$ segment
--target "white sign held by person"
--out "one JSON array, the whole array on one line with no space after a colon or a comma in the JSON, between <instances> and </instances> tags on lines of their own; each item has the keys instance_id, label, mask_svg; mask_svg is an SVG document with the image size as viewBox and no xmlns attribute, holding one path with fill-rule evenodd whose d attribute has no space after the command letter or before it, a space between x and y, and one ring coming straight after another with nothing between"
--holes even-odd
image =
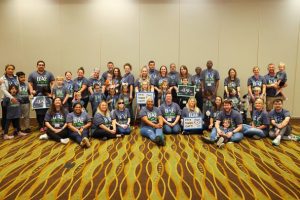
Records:
<instances>
[{"instance_id":1,"label":"white sign held by person","mask_svg":"<svg viewBox=\"0 0 300 200\"><path fill-rule=\"evenodd\" d=\"M146 104L146 102L147 98L151 97L154 101L154 93L152 92L137 92L136 94L136 98L137 104Z\"/></svg>"},{"instance_id":2,"label":"white sign held by person","mask_svg":"<svg viewBox=\"0 0 300 200\"><path fill-rule=\"evenodd\" d=\"M50 107L52 102L52 101L49 97L43 96L35 96L34 98L33 96L32 103L32 109L46 109Z\"/></svg>"},{"instance_id":3,"label":"white sign held by person","mask_svg":"<svg viewBox=\"0 0 300 200\"><path fill-rule=\"evenodd\" d=\"M203 122L201 117L196 117L198 118L183 118L183 126L184 130L202 129L203 127Z\"/></svg>"}]
</instances>

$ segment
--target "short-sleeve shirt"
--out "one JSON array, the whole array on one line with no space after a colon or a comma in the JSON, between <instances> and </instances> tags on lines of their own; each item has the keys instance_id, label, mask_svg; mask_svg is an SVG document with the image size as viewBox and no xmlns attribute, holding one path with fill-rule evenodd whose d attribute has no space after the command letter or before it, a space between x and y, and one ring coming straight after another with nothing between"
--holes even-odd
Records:
<instances>
[{"instance_id":1,"label":"short-sleeve shirt","mask_svg":"<svg viewBox=\"0 0 300 200\"><path fill-rule=\"evenodd\" d=\"M121 80L121 83L128 83L128 86L133 85L134 85L134 76L130 73L126 74L125 73Z\"/></svg>"},{"instance_id":2,"label":"short-sleeve shirt","mask_svg":"<svg viewBox=\"0 0 300 200\"><path fill-rule=\"evenodd\" d=\"M64 87L68 90L69 98L72 98L73 97L74 89L74 84L73 80L68 80L70 81L64 80Z\"/></svg>"},{"instance_id":3,"label":"short-sleeve shirt","mask_svg":"<svg viewBox=\"0 0 300 200\"><path fill-rule=\"evenodd\" d=\"M266 85L271 85L277 82L277 79L275 75L273 76L272 76L269 74L265 75L264 77L266 81ZM277 92L277 91L274 87L270 87L268 88L267 86L266 91L266 96L269 97L275 97ZM279 93L278 96L281 96L281 93Z\"/></svg>"},{"instance_id":4,"label":"short-sleeve shirt","mask_svg":"<svg viewBox=\"0 0 300 200\"><path fill-rule=\"evenodd\" d=\"M79 78L78 77L74 79L74 91L78 92L79 91L80 91L83 85L86 85L87 87L89 86L89 82L85 77ZM87 88L83 91L82 92L82 98L87 98L88 96L88 90Z\"/></svg>"},{"instance_id":5,"label":"short-sleeve shirt","mask_svg":"<svg viewBox=\"0 0 300 200\"><path fill-rule=\"evenodd\" d=\"M21 109L20 102L21 104L21 99L18 95L13 97L17 99L17 102L15 103L11 102L10 98L6 97L3 98L3 103L6 108L7 106L7 111L6 118L9 119L16 119L21 117Z\"/></svg>"},{"instance_id":6,"label":"short-sleeve shirt","mask_svg":"<svg viewBox=\"0 0 300 200\"><path fill-rule=\"evenodd\" d=\"M57 129L61 129L63 127L66 122L68 112L67 111L63 112L65 113L57 112L53 115L51 115L50 110L48 110L45 116L45 122L49 122L53 128Z\"/></svg>"},{"instance_id":7,"label":"short-sleeve shirt","mask_svg":"<svg viewBox=\"0 0 300 200\"><path fill-rule=\"evenodd\" d=\"M112 113L112 120L116 119L117 123L122 124L127 124L128 120L129 117L130 119L130 114L129 109L125 108L125 109L121 111L122 110L115 109Z\"/></svg>"},{"instance_id":8,"label":"short-sleeve shirt","mask_svg":"<svg viewBox=\"0 0 300 200\"><path fill-rule=\"evenodd\" d=\"M175 72L173 71L168 73L169 81L169 85L170 87L175 86L177 86L179 82L180 78L178 77L180 77L179 72L175 71Z\"/></svg>"},{"instance_id":9,"label":"short-sleeve shirt","mask_svg":"<svg viewBox=\"0 0 300 200\"><path fill-rule=\"evenodd\" d=\"M101 101L104 101L106 99L104 94L100 93L95 93L97 92L93 93L94 94L90 95L89 100L90 100L93 111L94 113L97 109L97 108Z\"/></svg>"},{"instance_id":10,"label":"short-sleeve shirt","mask_svg":"<svg viewBox=\"0 0 300 200\"><path fill-rule=\"evenodd\" d=\"M193 111L190 110L190 112L187 107L184 107L182 111L182 115L181 113L182 118L187 118L185 117L192 118L202 117L202 114L199 108L199 112Z\"/></svg>"},{"instance_id":11,"label":"short-sleeve shirt","mask_svg":"<svg viewBox=\"0 0 300 200\"><path fill-rule=\"evenodd\" d=\"M201 75L196 74L192 76L192 85L195 85L196 87L196 92L200 91L201 87Z\"/></svg>"},{"instance_id":12,"label":"short-sleeve shirt","mask_svg":"<svg viewBox=\"0 0 300 200\"><path fill-rule=\"evenodd\" d=\"M253 91L254 86L255 87L260 87L262 91L263 84L264 85L266 85L266 81L264 77L260 75L259 76L257 79L255 76L251 76L248 80L247 86L248 85L249 87L250 85Z\"/></svg>"},{"instance_id":13,"label":"short-sleeve shirt","mask_svg":"<svg viewBox=\"0 0 300 200\"><path fill-rule=\"evenodd\" d=\"M178 104L173 102L169 105L165 104L167 103L162 104L159 108L162 114L162 117L167 120L165 121L171 122L171 123L175 121L175 120L178 115L181 116L181 110Z\"/></svg>"},{"instance_id":14,"label":"short-sleeve shirt","mask_svg":"<svg viewBox=\"0 0 300 200\"><path fill-rule=\"evenodd\" d=\"M28 82L32 83L33 88L37 93L37 95L41 94L45 92L51 93L50 83L55 80L53 75L51 72L45 71L43 73L39 73L36 71L35 71L31 73L28 78Z\"/></svg>"},{"instance_id":15,"label":"short-sleeve shirt","mask_svg":"<svg viewBox=\"0 0 300 200\"><path fill-rule=\"evenodd\" d=\"M29 91L28 84L26 83L20 83L19 89L19 93L18 93L20 98L22 99L22 103L20 104L26 104L30 103L29 96Z\"/></svg>"},{"instance_id":16,"label":"short-sleeve shirt","mask_svg":"<svg viewBox=\"0 0 300 200\"><path fill-rule=\"evenodd\" d=\"M231 111L228 115L225 111L221 111L217 118L218 121L221 121L221 124L223 124L224 119L229 120L230 124L230 128L233 128L234 129L239 125L243 123L241 114L237 111L235 110L231 110Z\"/></svg>"},{"instance_id":17,"label":"short-sleeve shirt","mask_svg":"<svg viewBox=\"0 0 300 200\"><path fill-rule=\"evenodd\" d=\"M150 79L148 79L138 78L135 82L134 86L139 88L137 89L140 91L142 86L142 82L144 81L148 81L150 85L154 85L154 83L150 82Z\"/></svg>"},{"instance_id":18,"label":"short-sleeve shirt","mask_svg":"<svg viewBox=\"0 0 300 200\"><path fill-rule=\"evenodd\" d=\"M278 71L276 74L276 76L277 80L281 80L282 82L286 82L287 80L287 75L285 71Z\"/></svg>"},{"instance_id":19,"label":"short-sleeve shirt","mask_svg":"<svg viewBox=\"0 0 300 200\"><path fill-rule=\"evenodd\" d=\"M162 115L160 109L156 108L158 107L153 107L153 109L151 110L147 109L147 107L145 107L141 109L140 113L140 117L143 118L145 116L147 116L147 119L153 123L156 124L158 124L159 120L159 116L161 116ZM141 127L146 126L148 125L146 124L142 121L141 126Z\"/></svg>"},{"instance_id":20,"label":"short-sleeve shirt","mask_svg":"<svg viewBox=\"0 0 300 200\"><path fill-rule=\"evenodd\" d=\"M93 126L99 128L100 125L103 125L107 127L108 128L110 128L112 124L112 120L110 116L105 116L98 112L97 111L93 119Z\"/></svg>"},{"instance_id":21,"label":"short-sleeve shirt","mask_svg":"<svg viewBox=\"0 0 300 200\"><path fill-rule=\"evenodd\" d=\"M207 91L213 91L214 93L216 86L216 80L217 82L220 78L219 73L217 70L211 69L206 69L201 72L201 80L205 81L204 82L204 90Z\"/></svg>"},{"instance_id":22,"label":"short-sleeve shirt","mask_svg":"<svg viewBox=\"0 0 300 200\"><path fill-rule=\"evenodd\" d=\"M108 102L108 107L110 111L114 110L115 109L115 105L117 102L119 98L119 95L113 95L115 96L108 95L106 99L107 101L107 102L111 100L112 100L109 104Z\"/></svg>"},{"instance_id":23,"label":"short-sleeve shirt","mask_svg":"<svg viewBox=\"0 0 300 200\"><path fill-rule=\"evenodd\" d=\"M265 111L260 111L254 110L252 115L252 119L255 126L256 127L258 127L262 125L266 125L267 127L263 130L267 130L270 123L269 117L267 112Z\"/></svg>"},{"instance_id":24,"label":"short-sleeve shirt","mask_svg":"<svg viewBox=\"0 0 300 200\"><path fill-rule=\"evenodd\" d=\"M53 89L53 91L52 91L56 98L57 97L59 98L63 101L66 96L68 93L68 92L67 88L63 86L64 87L60 87L54 86Z\"/></svg>"},{"instance_id":25,"label":"short-sleeve shirt","mask_svg":"<svg viewBox=\"0 0 300 200\"><path fill-rule=\"evenodd\" d=\"M275 120L276 125L277 124L282 123L285 119L286 117L290 117L290 112L284 109L283 109L280 111L279 112L275 111L275 109L271 110L269 114L270 120Z\"/></svg>"},{"instance_id":26,"label":"short-sleeve shirt","mask_svg":"<svg viewBox=\"0 0 300 200\"><path fill-rule=\"evenodd\" d=\"M237 92L237 87L240 87L240 79L238 78L234 78L236 79L232 80L228 77L226 78L225 78L224 82L224 86L227 86L228 89L235 89Z\"/></svg>"},{"instance_id":27,"label":"short-sleeve shirt","mask_svg":"<svg viewBox=\"0 0 300 200\"><path fill-rule=\"evenodd\" d=\"M86 113L88 112L82 112L81 114L77 114L73 112L67 115L67 119L66 122L68 123L72 123L72 125L78 129L83 126L89 122L91 122L91 117Z\"/></svg>"},{"instance_id":28,"label":"short-sleeve shirt","mask_svg":"<svg viewBox=\"0 0 300 200\"><path fill-rule=\"evenodd\" d=\"M95 78L91 77L90 79L89 77L89 81L88 79L89 83L88 86L94 88L95 83L96 84L99 84L100 88L101 87L103 82L102 81L102 80L98 78L99 79Z\"/></svg>"},{"instance_id":29,"label":"short-sleeve shirt","mask_svg":"<svg viewBox=\"0 0 300 200\"><path fill-rule=\"evenodd\" d=\"M169 77L165 76L167 77L161 77L160 75L158 76L154 79L154 86L156 87L160 87L164 80L165 81L167 82L167 85L169 85Z\"/></svg>"},{"instance_id":30,"label":"short-sleeve shirt","mask_svg":"<svg viewBox=\"0 0 300 200\"><path fill-rule=\"evenodd\" d=\"M152 69L149 69L150 83L154 85L156 77L159 76L159 71L155 69L151 70Z\"/></svg>"}]
</instances>

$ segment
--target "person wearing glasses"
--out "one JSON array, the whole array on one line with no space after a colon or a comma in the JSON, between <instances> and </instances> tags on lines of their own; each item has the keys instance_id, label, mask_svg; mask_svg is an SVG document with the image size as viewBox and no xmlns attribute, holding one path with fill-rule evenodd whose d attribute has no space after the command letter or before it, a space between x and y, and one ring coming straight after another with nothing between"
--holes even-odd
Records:
<instances>
[{"instance_id":1,"label":"person wearing glasses","mask_svg":"<svg viewBox=\"0 0 300 200\"><path fill-rule=\"evenodd\" d=\"M119 99L117 102L116 107L115 105L116 109L112 112L112 120L116 125L116 129L118 134L127 135L129 135L131 131L130 128L130 123L131 119L130 118L130 114L129 109L125 107L124 101L123 99Z\"/></svg>"}]
</instances>

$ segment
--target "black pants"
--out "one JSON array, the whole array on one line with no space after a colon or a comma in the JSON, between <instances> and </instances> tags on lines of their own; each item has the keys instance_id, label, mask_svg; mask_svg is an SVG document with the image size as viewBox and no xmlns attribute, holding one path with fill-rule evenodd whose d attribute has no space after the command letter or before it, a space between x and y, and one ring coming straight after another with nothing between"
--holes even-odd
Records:
<instances>
[{"instance_id":1,"label":"black pants","mask_svg":"<svg viewBox=\"0 0 300 200\"><path fill-rule=\"evenodd\" d=\"M4 129L4 134L8 134L9 126L10 126L10 122L12 122L13 126L16 130L18 133L20 130L20 120L19 118L16 118L12 119L6 119L5 130Z\"/></svg>"},{"instance_id":2,"label":"black pants","mask_svg":"<svg viewBox=\"0 0 300 200\"><path fill-rule=\"evenodd\" d=\"M69 113L73 112L72 103L73 98L68 98L67 102L65 103L67 104Z\"/></svg>"},{"instance_id":3,"label":"black pants","mask_svg":"<svg viewBox=\"0 0 300 200\"><path fill-rule=\"evenodd\" d=\"M4 130L6 123L6 121L7 107L3 105L3 102L1 102L2 112L2 116L1 125Z\"/></svg>"},{"instance_id":4,"label":"black pants","mask_svg":"<svg viewBox=\"0 0 300 200\"><path fill-rule=\"evenodd\" d=\"M84 102L83 108L84 107L86 109L88 105L89 99L89 97L85 98L80 99Z\"/></svg>"},{"instance_id":5,"label":"black pants","mask_svg":"<svg viewBox=\"0 0 300 200\"><path fill-rule=\"evenodd\" d=\"M173 88L171 94L172 92L172 101L178 104L179 104L176 90L174 89Z\"/></svg>"},{"instance_id":6,"label":"black pants","mask_svg":"<svg viewBox=\"0 0 300 200\"><path fill-rule=\"evenodd\" d=\"M197 93L196 91L195 97L197 101L197 106L201 111L202 113L203 111L203 102L202 93L203 92L199 91Z\"/></svg>"},{"instance_id":7,"label":"black pants","mask_svg":"<svg viewBox=\"0 0 300 200\"><path fill-rule=\"evenodd\" d=\"M68 130L67 128L64 129L58 133L54 133L52 130L48 128L46 132L49 138L57 142L61 142L59 141L64 138L68 138L69 137Z\"/></svg>"},{"instance_id":8,"label":"black pants","mask_svg":"<svg viewBox=\"0 0 300 200\"><path fill-rule=\"evenodd\" d=\"M39 129L44 127L44 120L46 113L48 109L39 109L35 110L36 112L36 117L39 127Z\"/></svg>"},{"instance_id":9,"label":"black pants","mask_svg":"<svg viewBox=\"0 0 300 200\"><path fill-rule=\"evenodd\" d=\"M112 134L102 129L97 128L94 132L93 131L92 137L97 138L102 138L106 137L108 139L116 138L116 134Z\"/></svg>"}]
</instances>

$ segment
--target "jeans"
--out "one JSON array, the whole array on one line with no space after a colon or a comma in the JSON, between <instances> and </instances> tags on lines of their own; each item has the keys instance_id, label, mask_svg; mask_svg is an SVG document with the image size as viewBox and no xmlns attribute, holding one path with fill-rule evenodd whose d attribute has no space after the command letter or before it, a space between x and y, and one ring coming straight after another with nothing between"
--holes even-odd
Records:
<instances>
[{"instance_id":1,"label":"jeans","mask_svg":"<svg viewBox=\"0 0 300 200\"><path fill-rule=\"evenodd\" d=\"M130 126L129 126L125 129L120 126L117 126L117 132L118 134L129 135L131 131Z\"/></svg>"},{"instance_id":2,"label":"jeans","mask_svg":"<svg viewBox=\"0 0 300 200\"><path fill-rule=\"evenodd\" d=\"M234 133L230 139L229 140L229 141L234 142L240 142L243 138L243 136L244 138L243 133L239 132L235 132L237 133ZM213 141L217 139L217 129L215 128L213 128L210 136L210 139Z\"/></svg>"},{"instance_id":3,"label":"jeans","mask_svg":"<svg viewBox=\"0 0 300 200\"><path fill-rule=\"evenodd\" d=\"M92 137L101 139L102 138L106 137L108 139L116 138L116 134L113 134L104 130L105 129L96 128L92 135Z\"/></svg>"},{"instance_id":4,"label":"jeans","mask_svg":"<svg viewBox=\"0 0 300 200\"><path fill-rule=\"evenodd\" d=\"M13 125L13 126L16 130L18 133L20 130L20 122L19 124L20 119L19 118L16 118L12 119L6 119L5 123L6 122L4 130L4 133L5 135L8 134L10 123L11 121Z\"/></svg>"},{"instance_id":5,"label":"jeans","mask_svg":"<svg viewBox=\"0 0 300 200\"><path fill-rule=\"evenodd\" d=\"M81 135L77 132L70 131L69 134L70 138L77 143L80 144L83 138L86 137L88 138L89 133L89 129L84 129Z\"/></svg>"},{"instance_id":6,"label":"jeans","mask_svg":"<svg viewBox=\"0 0 300 200\"><path fill-rule=\"evenodd\" d=\"M242 129L245 137L246 136L251 137L255 135L256 135L262 138L266 137L266 133L262 130L257 128L253 128L252 126L245 124L243 124L243 129Z\"/></svg>"},{"instance_id":7,"label":"jeans","mask_svg":"<svg viewBox=\"0 0 300 200\"><path fill-rule=\"evenodd\" d=\"M178 134L181 130L181 128L179 124L176 124L176 125L172 127L168 125L165 124L163 127L163 132L166 134Z\"/></svg>"},{"instance_id":8,"label":"jeans","mask_svg":"<svg viewBox=\"0 0 300 200\"><path fill-rule=\"evenodd\" d=\"M64 138L68 138L69 136L68 129L66 128L59 132L60 133L54 133L49 127L46 132L49 138L57 142L61 142L59 141Z\"/></svg>"},{"instance_id":9,"label":"jeans","mask_svg":"<svg viewBox=\"0 0 300 200\"><path fill-rule=\"evenodd\" d=\"M164 140L164 136L162 130L163 129L156 129L152 127L148 126L143 126L140 131L140 132L142 136L147 137L151 140L154 141L157 136L161 137L162 140Z\"/></svg>"},{"instance_id":10,"label":"jeans","mask_svg":"<svg viewBox=\"0 0 300 200\"><path fill-rule=\"evenodd\" d=\"M289 125L285 126L284 128L280 129L279 135L283 136L285 135L289 135L291 131L291 126ZM273 128L271 129L270 129L269 133L269 137L272 139L276 138L276 133L275 135L277 128Z\"/></svg>"}]
</instances>

